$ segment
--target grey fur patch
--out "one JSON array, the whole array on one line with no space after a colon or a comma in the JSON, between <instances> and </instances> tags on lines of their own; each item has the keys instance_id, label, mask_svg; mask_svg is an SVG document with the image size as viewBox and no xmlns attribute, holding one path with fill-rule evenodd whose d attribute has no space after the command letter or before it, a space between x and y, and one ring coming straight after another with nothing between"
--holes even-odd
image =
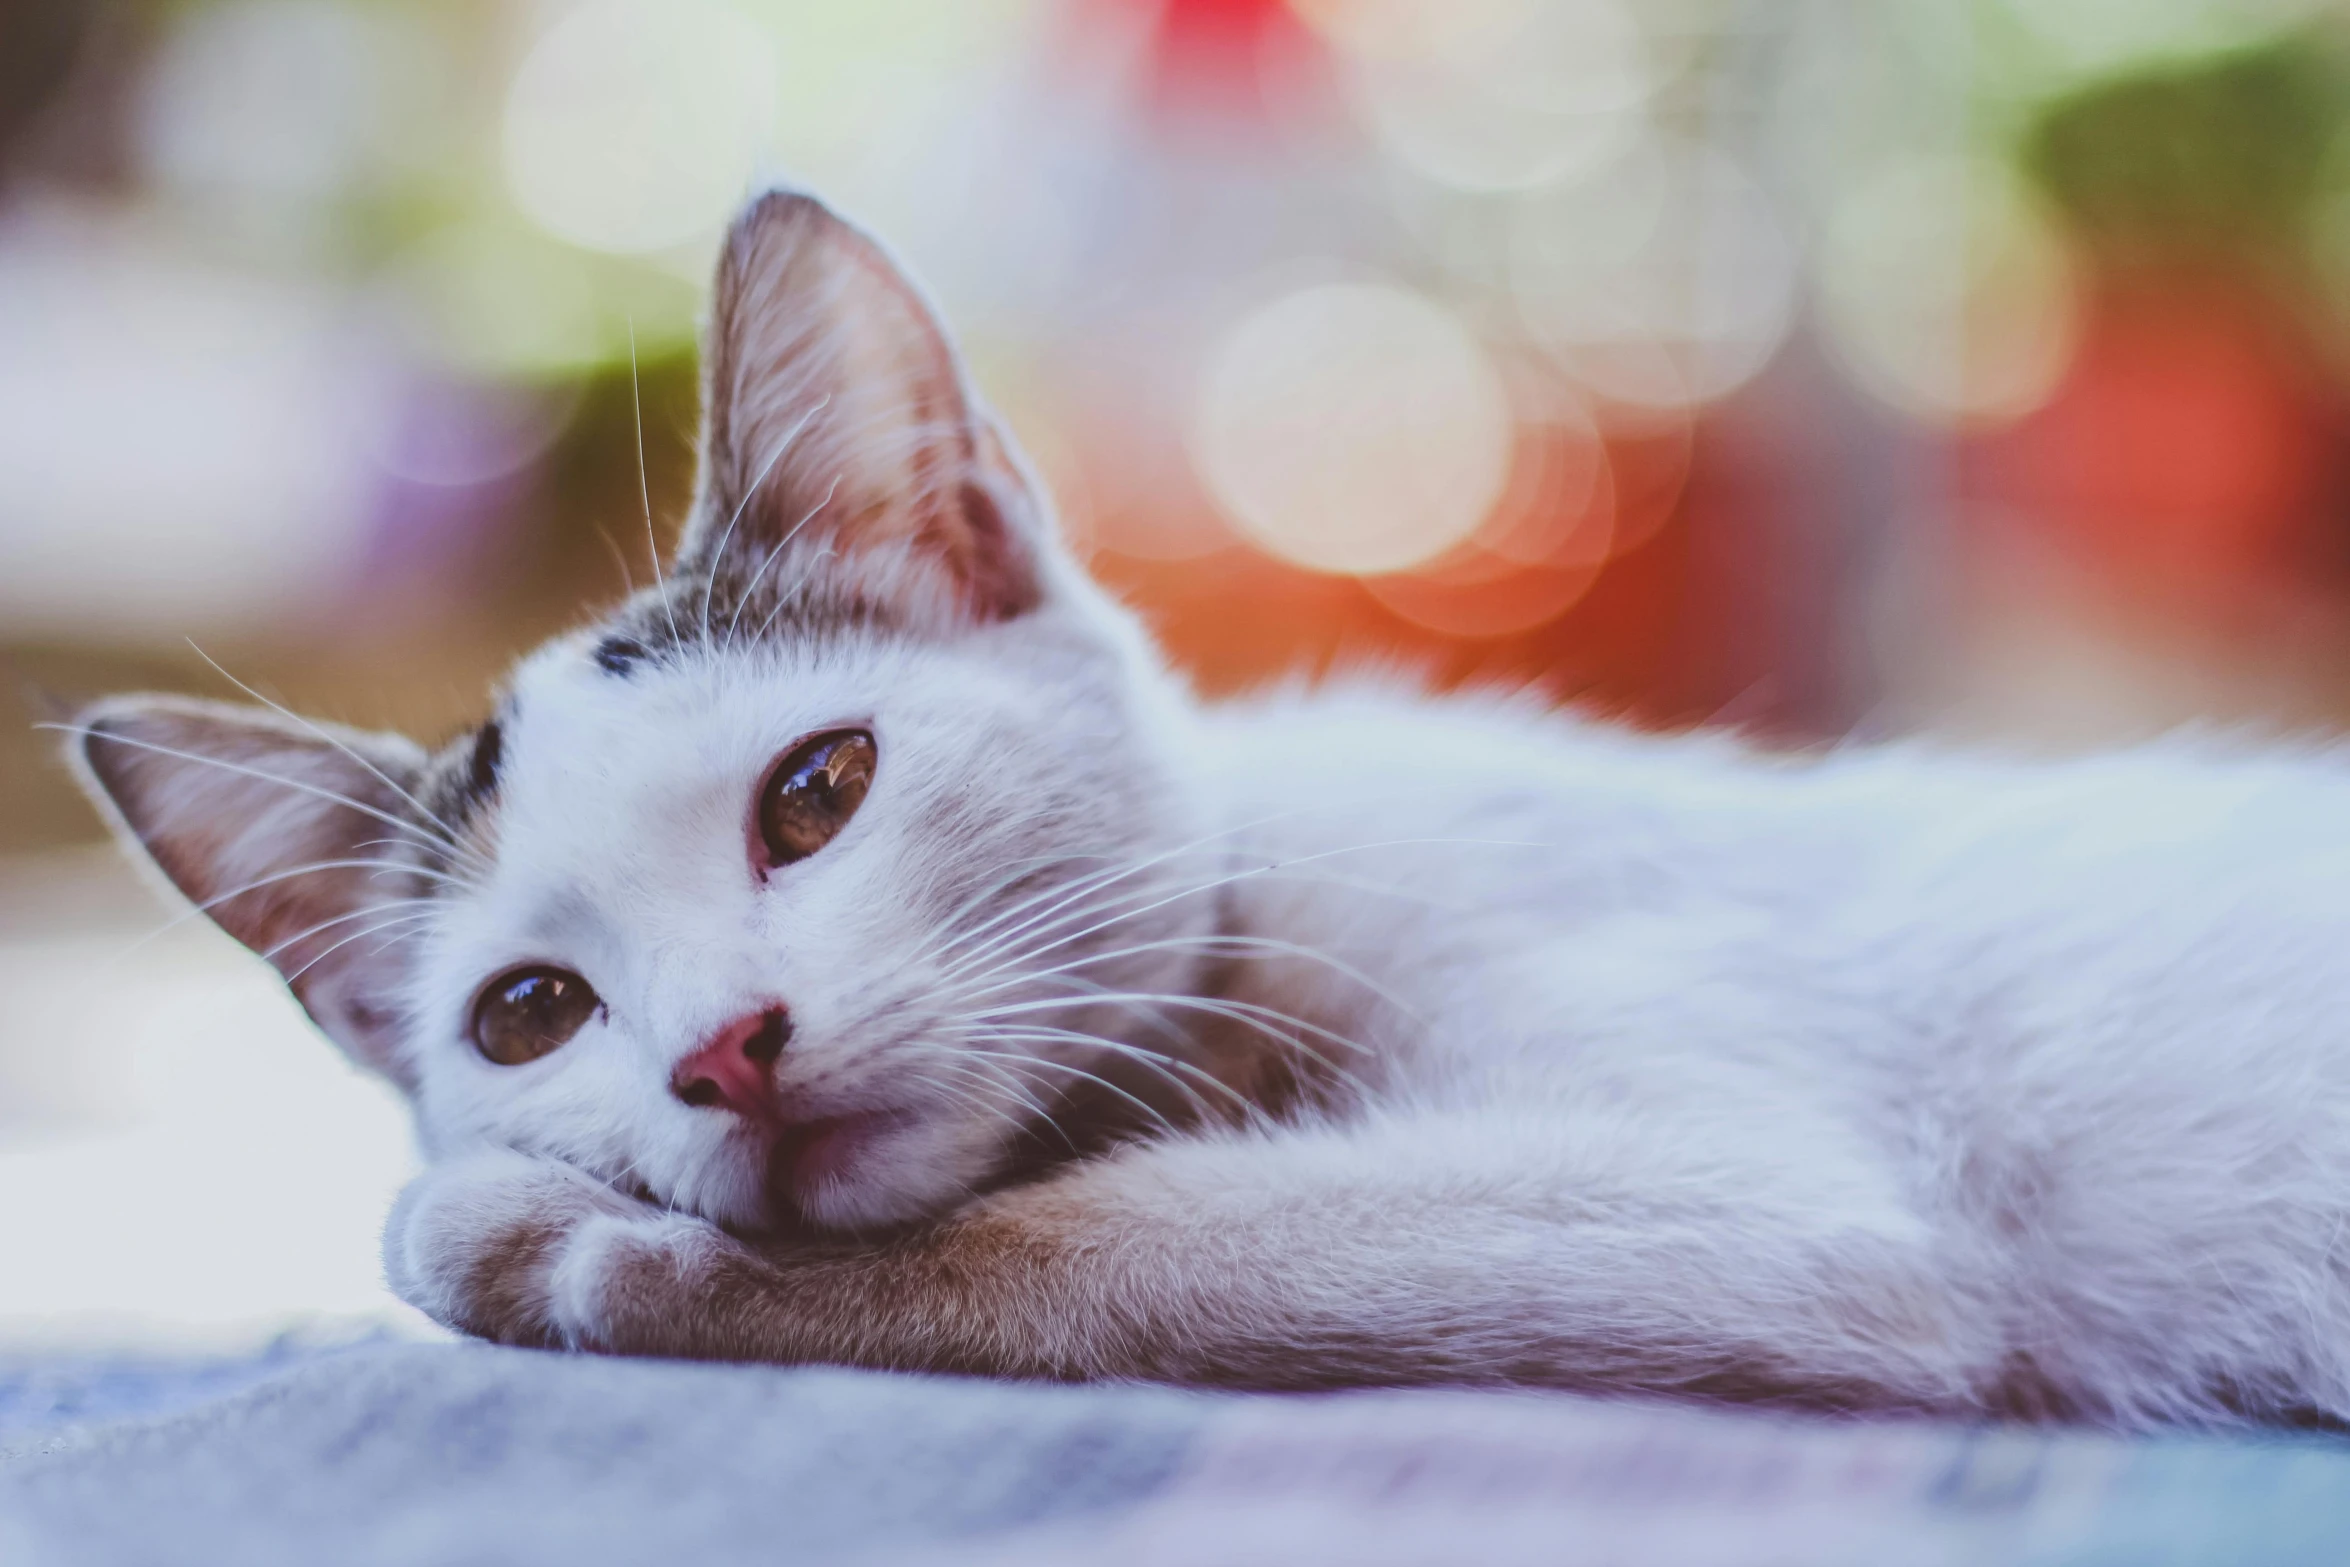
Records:
<instances>
[{"instance_id":1,"label":"grey fur patch","mask_svg":"<svg viewBox=\"0 0 2350 1567\"><path fill-rule=\"evenodd\" d=\"M596 644L592 656L597 665L609 674L624 678L630 675L638 664L649 656L649 649L635 637L620 633L614 633L603 638Z\"/></svg>"},{"instance_id":2,"label":"grey fur patch","mask_svg":"<svg viewBox=\"0 0 2350 1567\"><path fill-rule=\"evenodd\" d=\"M503 729L500 721L492 717L476 734L469 763L467 786L468 792L478 800L486 798L497 789L503 754Z\"/></svg>"},{"instance_id":3,"label":"grey fur patch","mask_svg":"<svg viewBox=\"0 0 2350 1567\"><path fill-rule=\"evenodd\" d=\"M416 799L430 818L428 838L437 838L441 831L460 839L473 829L495 798L505 757L505 716L494 715L475 730L457 737L435 753L429 762ZM447 853L435 851L435 869L449 869Z\"/></svg>"},{"instance_id":4,"label":"grey fur patch","mask_svg":"<svg viewBox=\"0 0 2350 1567\"><path fill-rule=\"evenodd\" d=\"M892 606L857 592L852 584L822 573L791 575L777 569L762 578L722 563L713 571L673 576L660 588L646 588L614 608L604 621L588 656L604 672L627 679L645 665L666 663L693 652L717 653L775 641L819 641L857 632L914 630Z\"/></svg>"}]
</instances>

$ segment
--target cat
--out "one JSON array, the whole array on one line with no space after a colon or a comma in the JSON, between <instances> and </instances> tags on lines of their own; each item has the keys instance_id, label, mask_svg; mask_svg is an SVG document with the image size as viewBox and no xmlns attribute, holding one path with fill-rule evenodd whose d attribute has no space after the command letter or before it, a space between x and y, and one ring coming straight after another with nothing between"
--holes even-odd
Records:
<instances>
[{"instance_id":1,"label":"cat","mask_svg":"<svg viewBox=\"0 0 2350 1567\"><path fill-rule=\"evenodd\" d=\"M752 199L724 241L707 335L700 477L685 533L658 583L524 659L485 723L437 751L260 707L151 695L100 700L71 725L70 761L126 843L283 976L323 1033L411 1097L428 1166L393 1208L383 1246L392 1287L443 1324L499 1341L622 1353L1272 1388L1418 1383L1521 1384L2142 1427L2350 1416L2350 768L2336 749L2178 740L2073 763L2013 764L1909 744L1774 757L1720 736L1649 737L1506 696L1425 697L1374 679L1203 706L1060 544L1039 483L979 399L935 310L884 247L804 193Z\"/></svg>"}]
</instances>

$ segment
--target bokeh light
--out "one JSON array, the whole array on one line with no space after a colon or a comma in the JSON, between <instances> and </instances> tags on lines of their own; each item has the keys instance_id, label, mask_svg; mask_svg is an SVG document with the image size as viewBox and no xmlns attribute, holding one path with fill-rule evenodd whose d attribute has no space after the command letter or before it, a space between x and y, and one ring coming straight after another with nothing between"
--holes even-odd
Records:
<instances>
[{"instance_id":1,"label":"bokeh light","mask_svg":"<svg viewBox=\"0 0 2350 1567\"><path fill-rule=\"evenodd\" d=\"M1771 197L1725 153L1702 145L1652 146L1589 179L1542 193L1521 205L1510 261L1512 289L1527 325L1572 376L1607 398L1634 405L1666 407L1718 400L1752 379L1770 361L1790 332L1799 282L1799 251Z\"/></svg>"},{"instance_id":2,"label":"bokeh light","mask_svg":"<svg viewBox=\"0 0 2350 1567\"><path fill-rule=\"evenodd\" d=\"M1202 380L1191 433L1195 458L1213 496L1246 534L1280 557L1327 572L1375 573L1399 570L1435 557L1474 533L1502 492L1509 469L1512 418L1501 377L1473 336L1451 314L1421 296L1389 285L1321 284L1278 297L1238 322L1220 343Z\"/></svg>"},{"instance_id":3,"label":"bokeh light","mask_svg":"<svg viewBox=\"0 0 2350 1567\"><path fill-rule=\"evenodd\" d=\"M1397 157L1425 177L1464 189L1494 191L1532 188L1591 168L1622 152L1643 130L1641 111L1650 85L1642 34L1615 0L1571 0L1558 4L1517 6L1514 14L1472 8L1451 27L1427 26L1433 48L1416 54L1397 51L1389 28L1373 33L1370 48L1348 63L1353 96L1369 126Z\"/></svg>"},{"instance_id":4,"label":"bokeh light","mask_svg":"<svg viewBox=\"0 0 2350 1567\"><path fill-rule=\"evenodd\" d=\"M422 237L394 259L380 280L409 344L433 360L477 376L539 378L580 371L602 361L607 344L582 256L518 225L476 221L449 225Z\"/></svg>"},{"instance_id":5,"label":"bokeh light","mask_svg":"<svg viewBox=\"0 0 2350 1567\"><path fill-rule=\"evenodd\" d=\"M300 241L314 241L334 199L408 163L435 145L437 98L431 42L417 16L401 8L282 0L238 0L229 4L191 8L155 58L136 124L138 157L158 182L214 224L267 228Z\"/></svg>"},{"instance_id":6,"label":"bokeh light","mask_svg":"<svg viewBox=\"0 0 2350 1567\"><path fill-rule=\"evenodd\" d=\"M364 495L351 462L380 391L332 352L333 301L318 287L267 283L226 267L186 268L137 245L121 245L92 266L83 234L65 228L34 243L20 236L0 265L0 407L21 411L0 421L0 473L6 476L0 539L0 623L15 633L102 643L161 632L175 640L296 612L364 548Z\"/></svg>"},{"instance_id":7,"label":"bokeh light","mask_svg":"<svg viewBox=\"0 0 2350 1567\"><path fill-rule=\"evenodd\" d=\"M1586 398L1552 377L1521 375L1514 389L1520 424L1509 485L1470 542L1475 549L1503 561L1530 566L1597 566L1609 557L1616 538L1615 491L1611 457L1601 429Z\"/></svg>"},{"instance_id":8,"label":"bokeh light","mask_svg":"<svg viewBox=\"0 0 2350 1567\"><path fill-rule=\"evenodd\" d=\"M719 227L751 182L770 141L776 103L772 39L739 12L712 0L595 0L557 19L532 46L508 90L504 119L504 163L518 206L550 232L589 248L633 255L678 246Z\"/></svg>"},{"instance_id":9,"label":"bokeh light","mask_svg":"<svg viewBox=\"0 0 2350 1567\"><path fill-rule=\"evenodd\" d=\"M1364 586L1381 605L1413 624L1448 637L1483 640L1521 633L1558 620L1590 591L1601 573L1598 563L1496 569L1495 562L1471 559L1449 569L1364 579Z\"/></svg>"},{"instance_id":10,"label":"bokeh light","mask_svg":"<svg viewBox=\"0 0 2350 1567\"><path fill-rule=\"evenodd\" d=\"M2079 335L2079 286L2072 258L2048 215L2011 174L1981 160L1936 159L1897 163L1855 186L1840 202L1826 225L1818 273L1819 301L1832 341L1860 382L1895 406L1924 418L1994 420L2014 417L2046 401L2069 362Z\"/></svg>"},{"instance_id":11,"label":"bokeh light","mask_svg":"<svg viewBox=\"0 0 2350 1567\"><path fill-rule=\"evenodd\" d=\"M1497 41L1516 33L1539 7L1533 0L1291 0L1292 9L1311 25L1349 52L1365 58L1399 60L1474 56L1485 53Z\"/></svg>"}]
</instances>

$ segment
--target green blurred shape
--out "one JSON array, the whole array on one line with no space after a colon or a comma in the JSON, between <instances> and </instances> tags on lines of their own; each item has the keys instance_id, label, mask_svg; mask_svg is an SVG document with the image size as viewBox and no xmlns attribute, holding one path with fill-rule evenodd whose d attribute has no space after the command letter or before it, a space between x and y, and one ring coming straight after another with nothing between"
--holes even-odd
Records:
<instances>
[{"instance_id":1,"label":"green blurred shape","mask_svg":"<svg viewBox=\"0 0 2350 1567\"><path fill-rule=\"evenodd\" d=\"M2313 37L2298 35L2248 49L2126 72L2061 96L2049 102L2025 135L2022 162L2091 244L2117 258L2140 259L2269 252L2293 245L2320 190L2328 147L2343 121L2350 80L2339 58Z\"/></svg>"}]
</instances>

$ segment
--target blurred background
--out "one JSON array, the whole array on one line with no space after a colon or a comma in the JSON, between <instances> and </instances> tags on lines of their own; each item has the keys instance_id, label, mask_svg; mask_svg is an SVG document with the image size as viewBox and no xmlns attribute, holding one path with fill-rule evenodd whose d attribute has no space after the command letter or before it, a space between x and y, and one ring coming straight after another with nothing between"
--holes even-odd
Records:
<instances>
[{"instance_id":1,"label":"blurred background","mask_svg":"<svg viewBox=\"0 0 2350 1567\"><path fill-rule=\"evenodd\" d=\"M747 184L774 174L813 186L900 246L963 332L979 378L1055 484L1075 548L1152 623L1205 692L1354 663L1521 684L1646 725L1730 724L1779 743L1930 730L2032 749L2099 745L2195 718L2327 728L2350 707L2350 16L2304 0L0 0L0 662L15 685L69 699L132 685L234 693L204 657L301 710L437 738L476 718L510 657L650 572L640 461L663 538L691 486L695 318L719 228ZM0 1341L233 1339L314 1316L384 1319L374 1229L410 1158L399 1109L310 1035L266 971L124 874L36 730L40 694L0 728Z\"/></svg>"}]
</instances>

